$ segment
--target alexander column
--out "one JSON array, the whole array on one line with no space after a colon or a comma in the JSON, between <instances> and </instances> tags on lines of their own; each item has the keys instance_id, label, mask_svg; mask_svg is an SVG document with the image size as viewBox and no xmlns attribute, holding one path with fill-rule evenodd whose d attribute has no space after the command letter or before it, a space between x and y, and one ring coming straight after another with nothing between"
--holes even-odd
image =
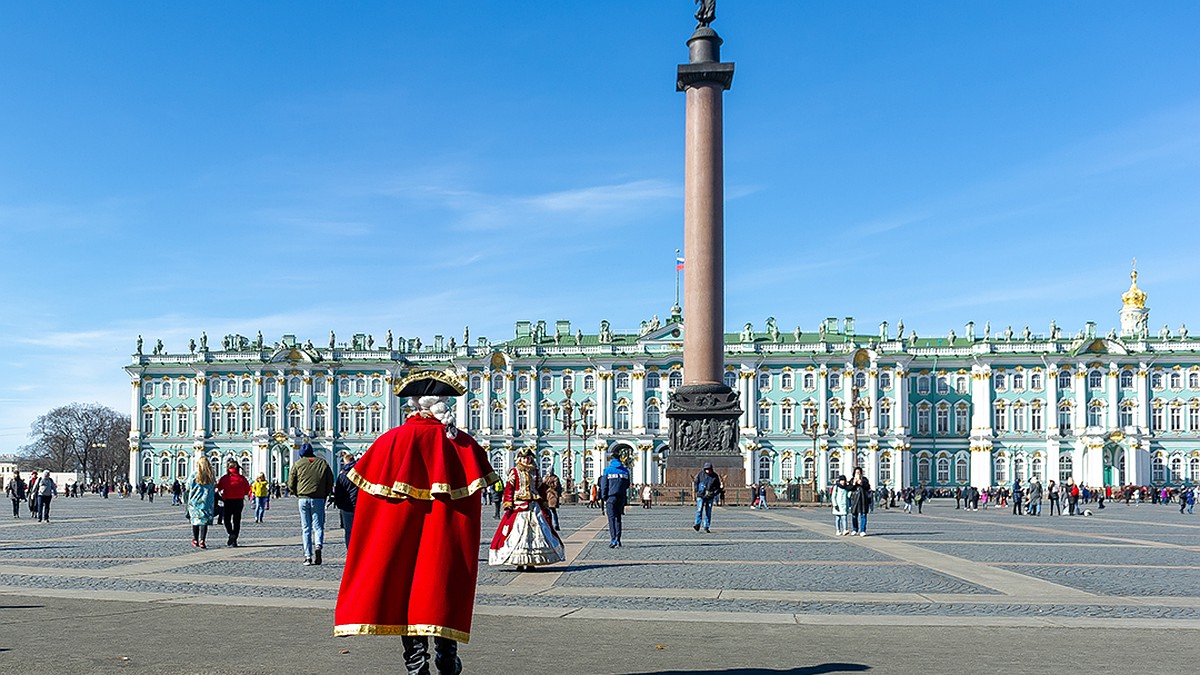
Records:
<instances>
[{"instance_id":1,"label":"alexander column","mask_svg":"<svg viewBox=\"0 0 1200 675\"><path fill-rule=\"evenodd\" d=\"M696 0L700 6L695 16L699 24L688 41L689 63L678 66L676 87L686 95L684 242L684 384L672 393L667 413L670 423L670 442L665 479L672 486L688 486L704 462L711 462L730 488L745 486L745 475L738 443L738 420L741 414L737 393L723 384L724 358L723 135L722 95L731 85L735 64L720 62L721 39L710 26L715 17L715 0Z\"/></svg>"}]
</instances>

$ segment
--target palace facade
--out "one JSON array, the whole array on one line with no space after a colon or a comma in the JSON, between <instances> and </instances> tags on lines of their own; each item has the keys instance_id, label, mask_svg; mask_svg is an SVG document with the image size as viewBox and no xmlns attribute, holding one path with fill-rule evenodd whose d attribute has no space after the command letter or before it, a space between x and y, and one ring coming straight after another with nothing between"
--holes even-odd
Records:
<instances>
[{"instance_id":1,"label":"palace facade","mask_svg":"<svg viewBox=\"0 0 1200 675\"><path fill-rule=\"evenodd\" d=\"M761 331L748 323L740 333L726 334L726 383L741 394L740 440L748 481L827 483L858 464L876 485L987 486L1033 477L1092 485L1176 485L1200 483L1200 343L1183 328L1150 334L1145 293L1138 288L1136 270L1120 314L1120 329L1098 335L1094 321L1070 335L1052 322L1046 334L966 325L963 335L921 337L883 322L875 334L857 333L852 318L824 320L816 331L782 330L769 318ZM319 347L287 335L272 346L237 335L225 336L220 350L209 350L204 336L185 353L168 354L159 342L150 355L139 352L125 369L131 377L130 481L186 478L195 452L219 462L234 458L252 478L261 471L271 480L284 481L297 447L307 439L336 466L342 451L361 454L382 431L400 424L410 409L392 393L392 384L414 369L453 369L467 382L468 394L453 400L457 422L487 448L496 467L510 468L516 449L532 446L543 464L576 483L594 480L607 452L618 450L627 458L636 483L659 483L670 447L665 413L672 389L682 384L682 317L677 307L665 322L652 318L636 332L614 332L605 320L596 332L584 333L567 322L517 321L511 340L434 338L432 344L388 335L381 345L365 334Z\"/></svg>"}]
</instances>

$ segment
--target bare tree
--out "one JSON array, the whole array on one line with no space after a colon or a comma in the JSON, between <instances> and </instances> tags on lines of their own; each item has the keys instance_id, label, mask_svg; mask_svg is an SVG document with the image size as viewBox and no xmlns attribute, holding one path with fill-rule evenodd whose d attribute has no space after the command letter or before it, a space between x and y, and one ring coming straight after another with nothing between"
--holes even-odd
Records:
<instances>
[{"instance_id":1,"label":"bare tree","mask_svg":"<svg viewBox=\"0 0 1200 675\"><path fill-rule=\"evenodd\" d=\"M130 426L129 417L100 404L73 403L55 409L35 419L30 435L34 442L23 449L23 453L43 461L52 471L79 471L85 480L101 479L109 480L128 468L127 438Z\"/></svg>"}]
</instances>

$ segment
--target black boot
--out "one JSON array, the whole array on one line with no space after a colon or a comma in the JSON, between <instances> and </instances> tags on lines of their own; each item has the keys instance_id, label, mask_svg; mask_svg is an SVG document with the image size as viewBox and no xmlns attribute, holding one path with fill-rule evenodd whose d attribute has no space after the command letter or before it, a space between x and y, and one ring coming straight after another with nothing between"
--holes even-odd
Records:
<instances>
[{"instance_id":1,"label":"black boot","mask_svg":"<svg viewBox=\"0 0 1200 675\"><path fill-rule=\"evenodd\" d=\"M434 661L438 675L459 675L462 671L462 662L457 656L458 642L447 638L434 637Z\"/></svg>"},{"instance_id":2,"label":"black boot","mask_svg":"<svg viewBox=\"0 0 1200 675\"><path fill-rule=\"evenodd\" d=\"M430 675L429 665L428 642L426 637L418 637L402 636L404 664L408 675Z\"/></svg>"}]
</instances>

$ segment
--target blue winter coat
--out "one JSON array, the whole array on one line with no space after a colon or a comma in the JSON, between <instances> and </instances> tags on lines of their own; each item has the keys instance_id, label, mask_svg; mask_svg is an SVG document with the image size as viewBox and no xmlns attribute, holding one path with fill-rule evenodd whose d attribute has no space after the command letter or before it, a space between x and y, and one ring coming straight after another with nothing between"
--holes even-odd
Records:
<instances>
[{"instance_id":1,"label":"blue winter coat","mask_svg":"<svg viewBox=\"0 0 1200 675\"><path fill-rule=\"evenodd\" d=\"M630 485L630 474L619 459L612 459L602 475L599 484L600 498L616 506L626 506L628 491Z\"/></svg>"}]
</instances>

